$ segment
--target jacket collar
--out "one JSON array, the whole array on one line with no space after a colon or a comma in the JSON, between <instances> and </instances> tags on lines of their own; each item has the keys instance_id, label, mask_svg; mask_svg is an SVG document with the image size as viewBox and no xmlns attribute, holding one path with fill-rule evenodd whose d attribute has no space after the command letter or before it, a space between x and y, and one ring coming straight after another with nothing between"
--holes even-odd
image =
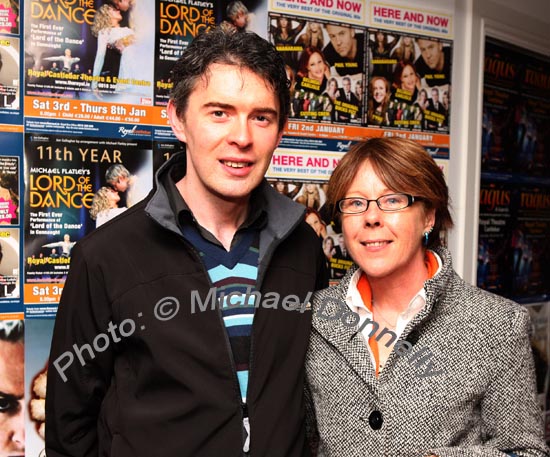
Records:
<instances>
[{"instance_id":1,"label":"jacket collar","mask_svg":"<svg viewBox=\"0 0 550 457\"><path fill-rule=\"evenodd\" d=\"M276 192L264 178L257 189L263 197L268 220L265 228L261 231L260 240L260 264L267 262L276 244L285 239L303 219L305 207ZM168 195L163 183L163 176L173 170L184 170L186 161L186 153L182 151L174 155L158 169L154 179L154 189L150 198L145 207L145 212L154 220L163 227L181 236L176 217L169 201ZM180 178L185 174L181 174Z\"/></svg>"},{"instance_id":2,"label":"jacket collar","mask_svg":"<svg viewBox=\"0 0 550 457\"><path fill-rule=\"evenodd\" d=\"M353 321L353 315L346 304L345 299L351 278L358 269L357 265L353 265L348 271L337 286L331 287L315 293L313 300L313 314L312 327L343 356L364 381L375 386L377 382L374 369L370 361L370 355L366 345L361 335L357 333L357 324L351 325ZM447 249L441 247L433 250L440 256L442 263L442 268L435 276L424 283L426 294L426 307L422 310L408 323L399 340L415 341L419 327L439 311L437 303L445 292L453 275L451 256ZM395 355L393 353L387 363L389 364ZM385 376L383 370L381 376Z\"/></svg>"}]
</instances>

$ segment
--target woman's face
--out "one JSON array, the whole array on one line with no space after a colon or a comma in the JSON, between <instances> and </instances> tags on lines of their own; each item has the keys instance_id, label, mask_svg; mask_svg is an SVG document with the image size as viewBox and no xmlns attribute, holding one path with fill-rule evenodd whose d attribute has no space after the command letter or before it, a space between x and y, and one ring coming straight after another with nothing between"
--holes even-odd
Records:
<instances>
[{"instance_id":1,"label":"woman's face","mask_svg":"<svg viewBox=\"0 0 550 457\"><path fill-rule=\"evenodd\" d=\"M112 208L116 208L120 199L119 193L112 189L109 189L106 195L109 203L109 207Z\"/></svg>"},{"instance_id":2,"label":"woman's face","mask_svg":"<svg viewBox=\"0 0 550 457\"><path fill-rule=\"evenodd\" d=\"M310 57L308 63L308 76L313 79L320 81L323 79L325 70L325 63L322 57L318 52L314 52Z\"/></svg>"},{"instance_id":3,"label":"woman's face","mask_svg":"<svg viewBox=\"0 0 550 457\"><path fill-rule=\"evenodd\" d=\"M380 210L376 203L371 201L367 211L361 214L342 214L342 227L345 243L352 258L366 274L368 278L405 280L424 266L424 251L422 245L423 233L427 231L433 226L435 219L434 210L426 211L421 203L415 203L401 211L393 212L384 212ZM402 191L399 189L389 189L381 180L374 170L370 162L366 161L360 167L345 196L350 197L359 197L373 200L385 195Z\"/></svg>"},{"instance_id":4,"label":"woman's face","mask_svg":"<svg viewBox=\"0 0 550 457\"><path fill-rule=\"evenodd\" d=\"M403 37L403 41L404 45L409 46L411 45L412 41L411 37L405 36L407 37Z\"/></svg>"},{"instance_id":5,"label":"woman's face","mask_svg":"<svg viewBox=\"0 0 550 457\"><path fill-rule=\"evenodd\" d=\"M305 185L305 188L307 192L312 193L316 190L316 185L310 183Z\"/></svg>"},{"instance_id":6,"label":"woman's face","mask_svg":"<svg viewBox=\"0 0 550 457\"><path fill-rule=\"evenodd\" d=\"M384 40L384 34L381 32L377 32L376 35L376 41L379 42L383 42Z\"/></svg>"},{"instance_id":7,"label":"woman's face","mask_svg":"<svg viewBox=\"0 0 550 457\"><path fill-rule=\"evenodd\" d=\"M318 32L320 29L320 24L315 22L310 22L309 25L309 29L312 30L310 31L315 33Z\"/></svg>"},{"instance_id":8,"label":"woman's face","mask_svg":"<svg viewBox=\"0 0 550 457\"><path fill-rule=\"evenodd\" d=\"M419 100L422 104L423 103L426 101L427 97L427 93L423 90L421 90L419 96Z\"/></svg>"},{"instance_id":9,"label":"woman's face","mask_svg":"<svg viewBox=\"0 0 550 457\"><path fill-rule=\"evenodd\" d=\"M329 88L332 93L336 92L337 88L338 88L337 81L333 79L329 81Z\"/></svg>"},{"instance_id":10,"label":"woman's face","mask_svg":"<svg viewBox=\"0 0 550 457\"><path fill-rule=\"evenodd\" d=\"M310 213L305 219L308 224L312 227L318 236L320 236L322 227L321 226L321 222L316 214L312 213Z\"/></svg>"},{"instance_id":11,"label":"woman's face","mask_svg":"<svg viewBox=\"0 0 550 457\"><path fill-rule=\"evenodd\" d=\"M287 18L283 17L282 16L279 20L280 27L283 28L287 28L289 24L289 22Z\"/></svg>"},{"instance_id":12,"label":"woman's face","mask_svg":"<svg viewBox=\"0 0 550 457\"><path fill-rule=\"evenodd\" d=\"M334 242L332 238L330 237L326 237L324 241L324 247L327 249L332 249L334 246Z\"/></svg>"},{"instance_id":13,"label":"woman's face","mask_svg":"<svg viewBox=\"0 0 550 457\"><path fill-rule=\"evenodd\" d=\"M280 181L278 181L275 183L275 187L278 193L284 193L285 189L285 183Z\"/></svg>"},{"instance_id":14,"label":"woman's face","mask_svg":"<svg viewBox=\"0 0 550 457\"><path fill-rule=\"evenodd\" d=\"M109 11L109 15L111 19L111 22L112 26L117 26L120 22L122 20L122 16L120 11L118 9L110 7Z\"/></svg>"},{"instance_id":15,"label":"woman's face","mask_svg":"<svg viewBox=\"0 0 550 457\"><path fill-rule=\"evenodd\" d=\"M415 89L416 85L416 75L414 70L412 66L408 65L404 67L401 77L401 88L406 90L412 93Z\"/></svg>"},{"instance_id":16,"label":"woman's face","mask_svg":"<svg viewBox=\"0 0 550 457\"><path fill-rule=\"evenodd\" d=\"M386 85L382 79L377 79L373 84L373 98L377 103L382 104L387 94Z\"/></svg>"}]
</instances>

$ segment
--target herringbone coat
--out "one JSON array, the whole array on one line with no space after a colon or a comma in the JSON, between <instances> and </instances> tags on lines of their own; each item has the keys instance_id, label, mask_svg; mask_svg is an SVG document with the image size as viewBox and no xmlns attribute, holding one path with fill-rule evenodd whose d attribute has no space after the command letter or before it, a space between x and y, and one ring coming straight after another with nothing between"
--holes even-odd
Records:
<instances>
[{"instance_id":1,"label":"herringbone coat","mask_svg":"<svg viewBox=\"0 0 550 457\"><path fill-rule=\"evenodd\" d=\"M443 263L442 271L425 283L427 305L407 326L398 341L410 343L409 350L396 351L397 343L384 368L377 379L364 338L341 319L328 320L348 309L344 301L350 278L356 268L352 268L337 287L326 289L315 294L313 301L313 328L306 363L310 426L318 429L319 455L334 457L420 457L432 453L442 457L496 456L503 457L509 455L540 457L550 455L544 443L540 408L537 404L534 367L529 340L529 316L526 309L515 303L467 284L452 269L450 253L444 249L437 249Z\"/></svg>"}]
</instances>

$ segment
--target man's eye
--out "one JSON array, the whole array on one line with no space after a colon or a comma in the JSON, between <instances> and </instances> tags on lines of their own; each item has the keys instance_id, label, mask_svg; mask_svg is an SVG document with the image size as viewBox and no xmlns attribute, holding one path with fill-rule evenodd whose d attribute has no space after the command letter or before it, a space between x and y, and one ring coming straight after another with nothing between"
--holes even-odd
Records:
<instances>
[{"instance_id":1,"label":"man's eye","mask_svg":"<svg viewBox=\"0 0 550 457\"><path fill-rule=\"evenodd\" d=\"M217 111L215 111L212 113L214 117L223 117L225 113L223 111L219 110Z\"/></svg>"},{"instance_id":2,"label":"man's eye","mask_svg":"<svg viewBox=\"0 0 550 457\"><path fill-rule=\"evenodd\" d=\"M4 397L0 397L0 413L4 413L9 411L15 409L16 406L12 400Z\"/></svg>"}]
</instances>

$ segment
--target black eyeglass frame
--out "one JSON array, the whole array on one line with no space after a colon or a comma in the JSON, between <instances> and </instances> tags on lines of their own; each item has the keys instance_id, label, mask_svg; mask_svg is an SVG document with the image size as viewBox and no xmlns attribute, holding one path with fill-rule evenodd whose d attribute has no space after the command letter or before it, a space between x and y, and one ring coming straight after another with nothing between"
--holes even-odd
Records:
<instances>
[{"instance_id":1,"label":"black eyeglass frame","mask_svg":"<svg viewBox=\"0 0 550 457\"><path fill-rule=\"evenodd\" d=\"M354 215L358 214L362 214L367 211L370 205L370 202L375 202L380 210L384 212L396 212L401 211L409 207L416 202L423 200L423 197L410 195L405 193L393 193L387 194L381 196L376 199L368 199L361 197L348 197L341 199L337 202L337 208L340 213L345 214L350 214ZM393 196L391 195L396 195L403 196L407 197L407 205L402 207L398 209L385 209L381 207L379 200L385 197ZM347 200L361 200L367 202L365 210L356 212L343 211L341 207L342 202Z\"/></svg>"}]
</instances>

